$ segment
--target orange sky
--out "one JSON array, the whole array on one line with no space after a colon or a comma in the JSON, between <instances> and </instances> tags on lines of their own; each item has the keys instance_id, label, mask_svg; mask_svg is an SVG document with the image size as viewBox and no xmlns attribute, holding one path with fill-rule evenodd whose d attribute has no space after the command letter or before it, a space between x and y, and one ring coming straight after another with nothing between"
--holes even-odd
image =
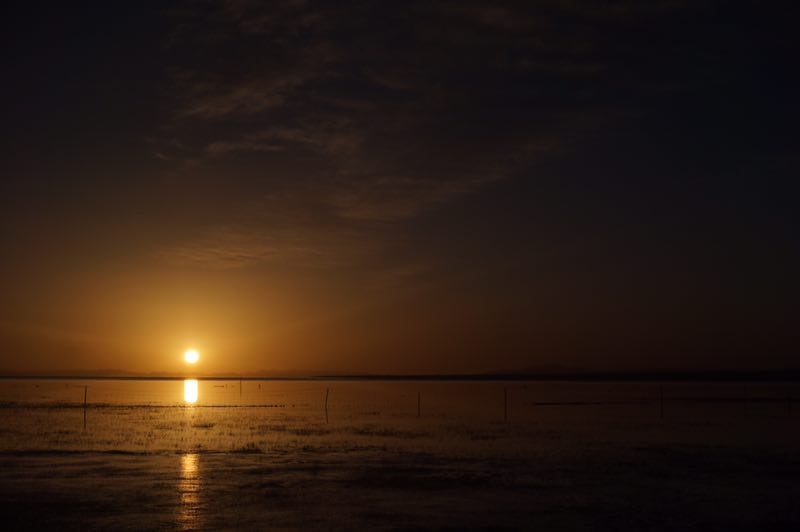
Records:
<instances>
[{"instance_id":1,"label":"orange sky","mask_svg":"<svg viewBox=\"0 0 800 532\"><path fill-rule=\"evenodd\" d=\"M798 236L797 88L789 22L760 19L768 10L713 9L707 2L615 3L433 3L233 2L186 3L179 10L155 6L63 6L46 11L20 5L10 17L2 92L4 147L0 158L0 372L97 371L182 372L182 352L191 346L202 351L202 372L449 372L560 370L783 368L797 366Z\"/></svg>"}]
</instances>

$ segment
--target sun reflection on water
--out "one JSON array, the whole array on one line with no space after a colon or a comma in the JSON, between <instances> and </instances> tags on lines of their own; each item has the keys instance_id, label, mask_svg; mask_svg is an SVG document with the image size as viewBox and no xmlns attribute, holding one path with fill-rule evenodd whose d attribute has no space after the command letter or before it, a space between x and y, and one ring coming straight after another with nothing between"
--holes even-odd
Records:
<instances>
[{"instance_id":1,"label":"sun reflection on water","mask_svg":"<svg viewBox=\"0 0 800 532\"><path fill-rule=\"evenodd\" d=\"M178 492L180 499L178 513L178 521L181 529L187 530L199 528L201 515L200 510L200 498L201 480L198 454L190 453L181 455L180 461L181 469L178 484Z\"/></svg>"},{"instance_id":2,"label":"sun reflection on water","mask_svg":"<svg viewBox=\"0 0 800 532\"><path fill-rule=\"evenodd\" d=\"M193 404L197 402L198 398L198 380L194 379L185 379L184 382L184 401L189 404Z\"/></svg>"}]
</instances>

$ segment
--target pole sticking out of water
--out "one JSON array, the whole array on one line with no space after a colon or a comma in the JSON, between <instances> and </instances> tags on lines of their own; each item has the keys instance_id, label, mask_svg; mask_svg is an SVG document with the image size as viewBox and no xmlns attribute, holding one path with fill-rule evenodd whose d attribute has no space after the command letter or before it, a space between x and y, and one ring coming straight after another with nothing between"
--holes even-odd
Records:
<instances>
[{"instance_id":1,"label":"pole sticking out of water","mask_svg":"<svg viewBox=\"0 0 800 532\"><path fill-rule=\"evenodd\" d=\"M83 418L83 427L84 431L86 430L87 414L87 397L88 387L86 384L84 387L84 397Z\"/></svg>"},{"instance_id":2,"label":"pole sticking out of water","mask_svg":"<svg viewBox=\"0 0 800 532\"><path fill-rule=\"evenodd\" d=\"M421 394L422 393L418 392L417 411L417 416L419 419L421 412Z\"/></svg>"},{"instance_id":3,"label":"pole sticking out of water","mask_svg":"<svg viewBox=\"0 0 800 532\"><path fill-rule=\"evenodd\" d=\"M324 405L326 419L326 423L328 423L328 402L329 392L329 388L326 388L325 402Z\"/></svg>"},{"instance_id":4,"label":"pole sticking out of water","mask_svg":"<svg viewBox=\"0 0 800 532\"><path fill-rule=\"evenodd\" d=\"M745 412L746 414L748 410L748 387L746 383L743 387L743 408Z\"/></svg>"},{"instance_id":5,"label":"pole sticking out of water","mask_svg":"<svg viewBox=\"0 0 800 532\"><path fill-rule=\"evenodd\" d=\"M504 421L508 422L508 392L507 387L504 387Z\"/></svg>"},{"instance_id":6,"label":"pole sticking out of water","mask_svg":"<svg viewBox=\"0 0 800 532\"><path fill-rule=\"evenodd\" d=\"M660 395L660 419L664 419L664 394L663 385L662 383L659 387Z\"/></svg>"},{"instance_id":7,"label":"pole sticking out of water","mask_svg":"<svg viewBox=\"0 0 800 532\"><path fill-rule=\"evenodd\" d=\"M792 401L791 390L787 390L786 400L787 414L787 415L791 415L792 403Z\"/></svg>"},{"instance_id":8,"label":"pole sticking out of water","mask_svg":"<svg viewBox=\"0 0 800 532\"><path fill-rule=\"evenodd\" d=\"M239 381L240 387L240 400L242 396L242 380L241 377Z\"/></svg>"}]
</instances>

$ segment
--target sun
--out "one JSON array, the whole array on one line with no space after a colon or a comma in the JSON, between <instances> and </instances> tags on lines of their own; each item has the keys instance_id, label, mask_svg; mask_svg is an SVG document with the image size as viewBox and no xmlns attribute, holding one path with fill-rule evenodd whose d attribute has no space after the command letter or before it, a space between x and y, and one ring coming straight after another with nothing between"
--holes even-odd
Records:
<instances>
[{"instance_id":1,"label":"sun","mask_svg":"<svg viewBox=\"0 0 800 532\"><path fill-rule=\"evenodd\" d=\"M193 349L188 349L190 350L185 351L184 356L185 361L190 364L194 364L198 362L199 358L199 352Z\"/></svg>"}]
</instances>

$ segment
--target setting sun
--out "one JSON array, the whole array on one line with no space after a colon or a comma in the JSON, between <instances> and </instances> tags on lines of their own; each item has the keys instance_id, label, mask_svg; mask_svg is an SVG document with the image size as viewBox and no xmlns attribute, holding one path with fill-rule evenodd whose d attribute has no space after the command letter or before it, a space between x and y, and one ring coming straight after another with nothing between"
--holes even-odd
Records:
<instances>
[{"instance_id":1,"label":"setting sun","mask_svg":"<svg viewBox=\"0 0 800 532\"><path fill-rule=\"evenodd\" d=\"M199 352L193 349L188 349L190 350L185 351L184 356L185 361L190 364L194 364L198 362L199 358Z\"/></svg>"}]
</instances>

